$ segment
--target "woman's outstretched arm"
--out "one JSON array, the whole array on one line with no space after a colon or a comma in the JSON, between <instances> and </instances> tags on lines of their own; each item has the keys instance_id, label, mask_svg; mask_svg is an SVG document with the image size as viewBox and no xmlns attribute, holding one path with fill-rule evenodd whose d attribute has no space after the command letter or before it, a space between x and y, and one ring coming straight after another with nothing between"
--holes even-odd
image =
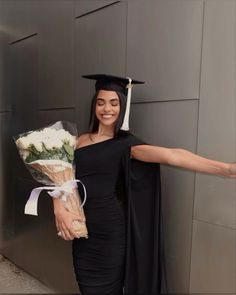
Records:
<instances>
[{"instance_id":1,"label":"woman's outstretched arm","mask_svg":"<svg viewBox=\"0 0 236 295\"><path fill-rule=\"evenodd\" d=\"M227 163L213 160L200 156L189 151L181 148L168 148L150 145L138 145L131 147L131 157L145 162L149 162L165 164L175 166L193 171L206 173L229 177L232 178L236 178L236 163Z\"/></svg>"}]
</instances>

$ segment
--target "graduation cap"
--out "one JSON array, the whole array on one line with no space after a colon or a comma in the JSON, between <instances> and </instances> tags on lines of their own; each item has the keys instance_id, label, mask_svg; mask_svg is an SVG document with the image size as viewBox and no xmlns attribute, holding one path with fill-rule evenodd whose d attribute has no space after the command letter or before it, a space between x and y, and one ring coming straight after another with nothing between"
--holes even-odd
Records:
<instances>
[{"instance_id":1,"label":"graduation cap","mask_svg":"<svg viewBox=\"0 0 236 295\"><path fill-rule=\"evenodd\" d=\"M104 90L117 91L122 93L127 96L126 107L123 123L120 129L123 130L129 130L129 118L131 99L131 90L133 86L133 84L141 84L145 83L142 81L132 80L131 78L127 77L120 77L111 75L101 74L96 74L92 75L83 75L82 77L87 79L96 80L95 88L97 92L99 90Z\"/></svg>"}]
</instances>

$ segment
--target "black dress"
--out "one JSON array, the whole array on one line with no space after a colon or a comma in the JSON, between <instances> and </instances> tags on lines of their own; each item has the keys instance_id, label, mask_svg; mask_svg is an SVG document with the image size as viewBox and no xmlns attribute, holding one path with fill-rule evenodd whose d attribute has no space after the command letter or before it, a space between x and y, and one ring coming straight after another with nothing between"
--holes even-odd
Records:
<instances>
[{"instance_id":1,"label":"black dress","mask_svg":"<svg viewBox=\"0 0 236 295\"><path fill-rule=\"evenodd\" d=\"M152 291L152 273L143 284L141 276L145 278L146 274L140 273L137 268L141 267L141 272L145 271L145 266L142 261L143 257L153 261L153 255L150 257L145 257L145 254L139 253L134 249L140 247L140 251L151 249L143 249L147 246L152 248L155 243L152 233L150 238L149 229L145 228L142 224L138 224L137 214L143 205L140 203L138 207L134 204L130 205L133 184L131 186L132 178L130 174L132 171L129 166L130 145L145 144L130 133L124 133L125 135L107 140L80 148L75 151L76 174L76 178L81 180L85 184L87 191L87 200L84 206L84 210L86 218L86 223L88 230L88 239L81 238L79 239L75 238L72 243L72 250L74 270L78 284L82 294L118 294L136 291ZM160 286L159 282L160 278L159 265L158 266L158 273L153 274L158 276L155 280L155 293ZM142 232L146 240L144 245L140 244L140 235ZM146 265L149 271L153 271L152 265ZM121 193L124 188L123 199L121 199ZM141 286L136 281L138 278L141 282ZM145 212L140 212L143 218ZM134 268L133 274L128 274ZM136 166L135 171L139 169ZM146 208L148 211L152 208ZM157 232L159 236L159 228ZM152 245L147 244L151 242ZM143 262L146 264L150 262Z\"/></svg>"}]
</instances>

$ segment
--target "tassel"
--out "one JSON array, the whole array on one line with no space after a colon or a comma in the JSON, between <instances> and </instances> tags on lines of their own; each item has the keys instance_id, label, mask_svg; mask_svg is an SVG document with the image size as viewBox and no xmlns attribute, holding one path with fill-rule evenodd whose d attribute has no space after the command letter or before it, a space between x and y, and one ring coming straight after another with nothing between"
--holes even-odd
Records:
<instances>
[{"instance_id":1,"label":"tassel","mask_svg":"<svg viewBox=\"0 0 236 295\"><path fill-rule=\"evenodd\" d=\"M131 102L131 93L133 85L130 83L132 83L132 79L128 77L126 78L129 79L129 84L127 84L126 88L128 88L128 92L127 97L126 107L123 123L120 129L123 130L128 131L129 129L129 118Z\"/></svg>"}]
</instances>

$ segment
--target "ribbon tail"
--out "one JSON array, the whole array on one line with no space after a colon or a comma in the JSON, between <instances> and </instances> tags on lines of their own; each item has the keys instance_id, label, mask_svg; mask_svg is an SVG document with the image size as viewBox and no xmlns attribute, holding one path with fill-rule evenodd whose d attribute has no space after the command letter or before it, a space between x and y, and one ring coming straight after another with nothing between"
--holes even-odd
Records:
<instances>
[{"instance_id":1,"label":"ribbon tail","mask_svg":"<svg viewBox=\"0 0 236 295\"><path fill-rule=\"evenodd\" d=\"M59 188L57 187L38 187L32 190L29 198L25 206L24 213L26 214L38 216L37 209L38 203L38 199L40 194L42 190L54 190Z\"/></svg>"},{"instance_id":2,"label":"ribbon tail","mask_svg":"<svg viewBox=\"0 0 236 295\"><path fill-rule=\"evenodd\" d=\"M26 214L33 215L37 216L38 215L37 211L38 201L39 195L42 190L43 189L36 188L32 190L29 198L25 206L24 213Z\"/></svg>"}]
</instances>

